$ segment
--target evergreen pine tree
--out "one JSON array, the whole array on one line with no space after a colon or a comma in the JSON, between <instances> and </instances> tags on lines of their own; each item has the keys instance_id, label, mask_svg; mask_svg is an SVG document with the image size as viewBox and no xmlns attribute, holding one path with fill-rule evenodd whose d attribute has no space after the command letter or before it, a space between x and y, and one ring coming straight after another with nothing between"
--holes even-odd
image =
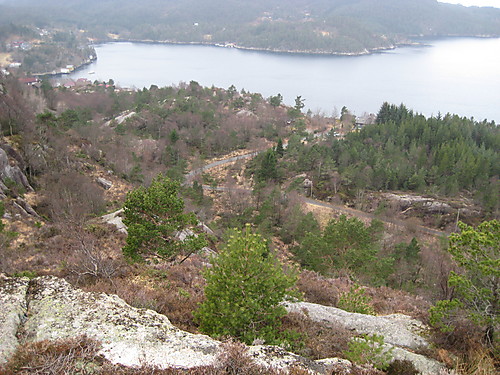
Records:
<instances>
[{"instance_id":1,"label":"evergreen pine tree","mask_svg":"<svg viewBox=\"0 0 500 375\"><path fill-rule=\"evenodd\" d=\"M292 288L296 282L296 278L285 273L281 264L269 250L265 240L258 234L253 234L248 223L244 231L235 230L220 254L212 259L212 266L205 271L205 276L207 283L205 290L206 300L195 314L200 324L201 331L214 337L233 336L250 345L256 339L263 339L269 344L280 344L280 318L286 314L286 310L280 303L293 293Z\"/></svg>"}]
</instances>

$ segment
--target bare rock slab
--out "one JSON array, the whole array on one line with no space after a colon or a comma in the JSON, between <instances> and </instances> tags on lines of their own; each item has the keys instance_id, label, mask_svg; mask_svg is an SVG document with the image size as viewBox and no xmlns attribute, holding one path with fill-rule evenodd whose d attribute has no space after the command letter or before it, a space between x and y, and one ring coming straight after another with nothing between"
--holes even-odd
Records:
<instances>
[{"instance_id":1,"label":"bare rock slab","mask_svg":"<svg viewBox=\"0 0 500 375\"><path fill-rule=\"evenodd\" d=\"M179 330L171 324L167 317L150 310L133 308L117 296L85 292L73 287L63 279L52 277L41 277L31 281L28 293L29 315L24 327L28 340L36 341L75 337L79 335L85 335L101 342L103 346L102 353L111 362L131 366L139 366L145 364L163 368L172 367L189 368L213 363L221 343L203 335L196 335Z\"/></svg>"},{"instance_id":2,"label":"bare rock slab","mask_svg":"<svg viewBox=\"0 0 500 375\"><path fill-rule=\"evenodd\" d=\"M26 296L29 282L29 278L7 278L0 274L0 360L0 364L5 363L8 359L15 351L19 343L17 336L18 331L25 317L27 311Z\"/></svg>"},{"instance_id":3,"label":"bare rock slab","mask_svg":"<svg viewBox=\"0 0 500 375\"><path fill-rule=\"evenodd\" d=\"M430 347L425 337L428 331L428 327L421 322L408 316L401 314L395 314L383 316L375 316L348 312L334 307L302 302L284 304L288 311L304 314L310 319L325 325L334 324L339 324L359 334L366 334L370 335L375 334L384 336L385 346L388 350L392 348L393 359L408 360L413 363L416 369L423 375L433 375L438 374L440 370L444 369L444 365L437 361L419 354L414 353L410 350L417 350Z\"/></svg>"},{"instance_id":4,"label":"bare rock slab","mask_svg":"<svg viewBox=\"0 0 500 375\"><path fill-rule=\"evenodd\" d=\"M383 316L375 316L348 312L331 306L326 306L304 302L290 303L285 305L288 311L305 314L309 318L314 321L328 325L330 323L337 323L359 334L375 334L384 336L384 342L399 347L415 350L428 347L429 343L424 337L428 329L422 322L402 314L395 314Z\"/></svg>"},{"instance_id":5,"label":"bare rock slab","mask_svg":"<svg viewBox=\"0 0 500 375\"><path fill-rule=\"evenodd\" d=\"M113 185L114 184L110 181L101 177L98 177L96 180L96 181L100 186L106 190L109 190Z\"/></svg>"}]
</instances>

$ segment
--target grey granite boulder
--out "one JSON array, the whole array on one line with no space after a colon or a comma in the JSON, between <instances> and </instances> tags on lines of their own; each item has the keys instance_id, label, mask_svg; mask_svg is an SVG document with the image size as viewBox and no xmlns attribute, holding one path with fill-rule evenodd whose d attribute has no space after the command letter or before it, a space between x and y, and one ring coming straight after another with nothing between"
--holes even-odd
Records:
<instances>
[{"instance_id":1,"label":"grey granite boulder","mask_svg":"<svg viewBox=\"0 0 500 375\"><path fill-rule=\"evenodd\" d=\"M359 334L376 334L384 336L384 341L395 346L416 350L428 347L429 344L425 338L428 328L421 322L408 316L401 314L395 314L383 316L377 316L362 314L348 312L334 307L304 302L290 303L285 305L289 312L293 312L305 314L309 318L314 321L326 324L331 323L338 323L349 329L354 331Z\"/></svg>"},{"instance_id":2,"label":"grey granite boulder","mask_svg":"<svg viewBox=\"0 0 500 375\"><path fill-rule=\"evenodd\" d=\"M113 185L114 184L110 181L101 177L98 177L96 181L100 186L106 190L109 190Z\"/></svg>"},{"instance_id":3,"label":"grey granite boulder","mask_svg":"<svg viewBox=\"0 0 500 375\"><path fill-rule=\"evenodd\" d=\"M392 348L393 359L407 360L411 361L419 372L424 375L434 375L444 368L444 365L435 360L431 359L411 351L428 348L429 344L425 337L429 333L429 328L421 322L408 316L401 314L394 314L383 316L377 316L362 314L348 312L331 306L326 306L304 302L284 304L288 311L303 314L313 321L321 323L327 326L330 324L339 324L353 331L357 334L380 335L384 337L385 346L388 350Z\"/></svg>"},{"instance_id":4,"label":"grey granite boulder","mask_svg":"<svg viewBox=\"0 0 500 375\"><path fill-rule=\"evenodd\" d=\"M117 296L85 292L73 287L63 279L52 277L42 277L32 280L28 291L29 315L24 327L28 340L39 341L74 337L78 335L85 335L101 342L103 346L102 353L109 361L129 366L137 366L144 364L162 367L192 367L211 364L214 360L219 348L220 342L203 335L197 335L182 331L173 326L167 317L150 310L133 308Z\"/></svg>"},{"instance_id":5,"label":"grey granite boulder","mask_svg":"<svg viewBox=\"0 0 500 375\"><path fill-rule=\"evenodd\" d=\"M6 152L0 147L0 181L3 182L2 186L2 190L9 184L6 182L12 182L23 187L27 191L31 192L33 189L29 183L27 178L18 166L17 163L13 163L13 165L11 165L9 158ZM3 192L6 193L6 191Z\"/></svg>"},{"instance_id":6,"label":"grey granite boulder","mask_svg":"<svg viewBox=\"0 0 500 375\"><path fill-rule=\"evenodd\" d=\"M28 287L29 279L25 278L8 278L0 274L0 360L0 364L5 362L14 352L19 344L17 334L23 322L27 310L26 295Z\"/></svg>"}]
</instances>

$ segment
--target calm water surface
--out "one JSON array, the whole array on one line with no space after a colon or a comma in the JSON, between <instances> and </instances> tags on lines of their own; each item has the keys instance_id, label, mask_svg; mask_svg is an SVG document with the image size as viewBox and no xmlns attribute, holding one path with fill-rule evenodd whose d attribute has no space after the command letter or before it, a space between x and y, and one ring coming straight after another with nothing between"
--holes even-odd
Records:
<instances>
[{"instance_id":1,"label":"calm water surface","mask_svg":"<svg viewBox=\"0 0 500 375\"><path fill-rule=\"evenodd\" d=\"M296 96L301 95L305 100L306 108L329 115L338 111L345 105L358 116L366 112L377 112L383 102L404 103L415 111L430 116L450 112L463 116L500 121L500 39L454 38L430 41L426 47L406 47L374 55L350 57L280 54L204 46L139 44L135 43L114 43L97 46L98 61L71 75L73 79L83 77L108 81L111 77L119 86L140 88L152 85L164 86L194 80L205 86L228 87L233 84L239 89L261 93L265 98L281 92L287 104L293 104Z\"/></svg>"}]
</instances>

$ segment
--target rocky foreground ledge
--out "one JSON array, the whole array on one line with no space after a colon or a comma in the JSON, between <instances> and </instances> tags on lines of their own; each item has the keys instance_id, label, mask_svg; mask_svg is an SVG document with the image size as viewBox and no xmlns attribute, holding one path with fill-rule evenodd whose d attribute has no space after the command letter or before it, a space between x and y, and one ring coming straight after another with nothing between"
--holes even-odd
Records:
<instances>
[{"instance_id":1,"label":"rocky foreground ledge","mask_svg":"<svg viewBox=\"0 0 500 375\"><path fill-rule=\"evenodd\" d=\"M101 353L110 362L132 367L146 365L162 368L174 367L181 368L190 368L213 364L221 349L221 342L204 335L193 334L180 330L172 325L168 318L151 310L134 308L115 295L85 292L74 287L64 280L56 277L22 278L10 278L0 275L0 364L6 362L15 351L18 345L27 342L73 338L83 335L101 342L102 346ZM248 351L256 363L278 369L285 369L298 366L317 374L325 374L340 366L345 370L350 365L349 361L334 358L317 361L311 361L274 346L251 346ZM423 374L436 374L442 366L437 362L410 352L411 355L421 357L419 361L414 362ZM312 309L319 305L310 304L306 305L297 304L296 308L301 311ZM343 316L342 320L346 320L349 316ZM419 346L425 342L418 341Z\"/></svg>"}]
</instances>

